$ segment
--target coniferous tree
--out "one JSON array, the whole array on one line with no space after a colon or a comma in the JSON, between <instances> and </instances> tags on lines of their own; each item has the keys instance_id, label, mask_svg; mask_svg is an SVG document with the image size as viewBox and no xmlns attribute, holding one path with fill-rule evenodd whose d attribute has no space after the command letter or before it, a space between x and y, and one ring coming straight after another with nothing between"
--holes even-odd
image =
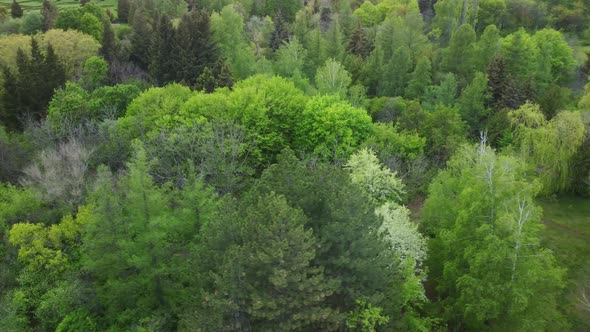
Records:
<instances>
[{"instance_id":1,"label":"coniferous tree","mask_svg":"<svg viewBox=\"0 0 590 332\"><path fill-rule=\"evenodd\" d=\"M58 14L58 10L56 6L49 0L44 0L43 3L42 8L42 12L44 23L44 31L46 31L53 28L57 19Z\"/></svg>"},{"instance_id":2,"label":"coniferous tree","mask_svg":"<svg viewBox=\"0 0 590 332\"><path fill-rule=\"evenodd\" d=\"M17 49L17 73L11 73L9 69L5 67L4 72L6 79L4 82L2 118L13 127L9 129L22 129L22 125L29 120L38 120L44 117L48 103L52 96L55 89L61 87L66 81L65 70L56 55L51 45L48 45L46 54L42 53L36 40L32 37L31 42L31 57L27 56L21 49Z\"/></svg>"},{"instance_id":3,"label":"coniferous tree","mask_svg":"<svg viewBox=\"0 0 590 332\"><path fill-rule=\"evenodd\" d=\"M499 110L506 108L515 109L519 107L526 102L527 99L532 100L533 96L530 79L524 82L518 82L513 75L509 74L506 67L506 59L502 56L496 56L491 61L487 69L489 90L491 95L490 104L494 109Z\"/></svg>"},{"instance_id":4,"label":"coniferous tree","mask_svg":"<svg viewBox=\"0 0 590 332\"><path fill-rule=\"evenodd\" d=\"M101 47L99 51L100 53L109 64L115 60L116 54L115 34L112 28L111 22L106 18L103 22L103 33Z\"/></svg>"},{"instance_id":5,"label":"coniferous tree","mask_svg":"<svg viewBox=\"0 0 590 332\"><path fill-rule=\"evenodd\" d=\"M405 91L405 97L410 98L416 99L420 99L425 93L427 89L432 83L432 68L430 60L426 57L421 57L418 61L414 70L411 75L411 80L409 81Z\"/></svg>"},{"instance_id":6,"label":"coniferous tree","mask_svg":"<svg viewBox=\"0 0 590 332\"><path fill-rule=\"evenodd\" d=\"M172 60L173 58L175 32L171 22L166 15L160 17L153 36L150 52L150 63L149 67L150 75L161 85L174 81L174 69Z\"/></svg>"},{"instance_id":7,"label":"coniferous tree","mask_svg":"<svg viewBox=\"0 0 590 332\"><path fill-rule=\"evenodd\" d=\"M206 330L219 330L248 328L264 331L276 330L283 331L296 331L333 329L339 317L338 313L329 306L329 297L336 291L337 280L326 276L323 268L314 264L319 244L313 232L306 226L307 218L301 209L291 207L284 196L272 193L262 194L253 193L239 204L228 200L218 218L204 228L202 256L204 260L202 273L205 278L213 278L213 287L204 294L208 303L202 301L193 324ZM223 264L207 266L217 260Z\"/></svg>"},{"instance_id":8,"label":"coniferous tree","mask_svg":"<svg viewBox=\"0 0 590 332\"><path fill-rule=\"evenodd\" d=\"M117 9L118 21L121 23L128 23L131 5L130 0L119 0L117 4Z\"/></svg>"},{"instance_id":9,"label":"coniferous tree","mask_svg":"<svg viewBox=\"0 0 590 332\"><path fill-rule=\"evenodd\" d=\"M136 10L133 16L133 19L131 24L133 28L133 33L131 36L131 46L132 50L130 58L137 66L144 70L147 70L149 63L149 51L151 42L151 38L153 31L151 22L145 10L141 7Z\"/></svg>"},{"instance_id":10,"label":"coniferous tree","mask_svg":"<svg viewBox=\"0 0 590 332\"><path fill-rule=\"evenodd\" d=\"M183 81L189 84L193 83L202 73L205 67L212 68L218 60L218 49L216 44L214 43L210 29L210 22L208 12L201 10L194 10L183 15L176 32L174 40L173 55L173 67L176 81Z\"/></svg>"},{"instance_id":11,"label":"coniferous tree","mask_svg":"<svg viewBox=\"0 0 590 332\"><path fill-rule=\"evenodd\" d=\"M215 69L216 85L219 87L226 87L231 90L234 84L234 80L232 74L230 66L225 62L219 60L216 65Z\"/></svg>"},{"instance_id":12,"label":"coniferous tree","mask_svg":"<svg viewBox=\"0 0 590 332\"><path fill-rule=\"evenodd\" d=\"M392 58L387 63L382 73L381 79L378 86L378 94L381 96L389 96L391 97L403 95L408 78L412 65L411 53L407 47L399 47L394 53Z\"/></svg>"},{"instance_id":13,"label":"coniferous tree","mask_svg":"<svg viewBox=\"0 0 590 332\"><path fill-rule=\"evenodd\" d=\"M213 93L215 89L217 83L212 71L208 68L210 67L205 67L202 74L198 77L196 81L195 80L194 90L199 91L203 91L207 93Z\"/></svg>"},{"instance_id":14,"label":"coniferous tree","mask_svg":"<svg viewBox=\"0 0 590 332\"><path fill-rule=\"evenodd\" d=\"M277 50L281 46L282 46L285 41L289 39L289 33L286 22L285 23L284 19L282 15L279 11L273 19L275 28L270 37L270 46L273 52Z\"/></svg>"},{"instance_id":15,"label":"coniferous tree","mask_svg":"<svg viewBox=\"0 0 590 332\"><path fill-rule=\"evenodd\" d=\"M328 58L332 58L340 62L342 62L344 58L345 54L344 40L344 36L342 32L341 26L338 20L333 20L328 29L326 33L326 42L325 53Z\"/></svg>"},{"instance_id":16,"label":"coniferous tree","mask_svg":"<svg viewBox=\"0 0 590 332\"><path fill-rule=\"evenodd\" d=\"M14 18L19 18L23 16L23 11L19 3L15 0L13 0L11 7L11 16Z\"/></svg>"},{"instance_id":17,"label":"coniferous tree","mask_svg":"<svg viewBox=\"0 0 590 332\"><path fill-rule=\"evenodd\" d=\"M480 72L476 72L472 81L462 92L459 102L459 106L462 118L467 122L471 129L471 134L475 137L477 137L483 129L484 120L489 116L490 109L486 106L490 97L489 90L488 79L486 75Z\"/></svg>"},{"instance_id":18,"label":"coniferous tree","mask_svg":"<svg viewBox=\"0 0 590 332\"><path fill-rule=\"evenodd\" d=\"M367 36L365 31L360 22L357 22L356 26L352 32L347 45L346 50L347 52L363 57L361 58L365 58L371 53L372 49L370 42Z\"/></svg>"}]
</instances>

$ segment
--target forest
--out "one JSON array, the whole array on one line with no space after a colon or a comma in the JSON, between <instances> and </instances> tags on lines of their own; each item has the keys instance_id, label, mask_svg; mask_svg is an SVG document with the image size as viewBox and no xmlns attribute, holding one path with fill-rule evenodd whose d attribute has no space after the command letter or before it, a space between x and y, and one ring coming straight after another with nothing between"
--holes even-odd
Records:
<instances>
[{"instance_id":1,"label":"forest","mask_svg":"<svg viewBox=\"0 0 590 332\"><path fill-rule=\"evenodd\" d=\"M590 0L0 0L0 331L114 332L183 331L501 331L589 331L590 319Z\"/></svg>"}]
</instances>

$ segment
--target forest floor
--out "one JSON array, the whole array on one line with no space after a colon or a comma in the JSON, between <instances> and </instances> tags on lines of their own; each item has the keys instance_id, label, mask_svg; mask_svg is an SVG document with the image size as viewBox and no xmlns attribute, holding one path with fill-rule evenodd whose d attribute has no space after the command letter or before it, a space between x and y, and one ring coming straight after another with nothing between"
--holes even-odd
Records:
<instances>
[{"instance_id":1,"label":"forest floor","mask_svg":"<svg viewBox=\"0 0 590 332\"><path fill-rule=\"evenodd\" d=\"M26 13L33 10L40 10L42 6L43 0L16 0L21 6L24 12ZM108 8L114 15L116 12L117 0L97 0L93 1L99 6L106 9ZM57 0L53 2L61 9L64 8L80 6L80 0ZM0 5L6 7L10 11L11 5L13 0L0 0Z\"/></svg>"},{"instance_id":2,"label":"forest floor","mask_svg":"<svg viewBox=\"0 0 590 332\"><path fill-rule=\"evenodd\" d=\"M574 331L590 331L590 311L584 308L580 301L584 290L590 301L590 199L571 196L562 196L540 201L544 211L543 221L546 227L543 233L544 246L553 250L559 264L568 269L567 275L568 283L567 289L560 305L568 315L569 319L572 323Z\"/></svg>"}]
</instances>

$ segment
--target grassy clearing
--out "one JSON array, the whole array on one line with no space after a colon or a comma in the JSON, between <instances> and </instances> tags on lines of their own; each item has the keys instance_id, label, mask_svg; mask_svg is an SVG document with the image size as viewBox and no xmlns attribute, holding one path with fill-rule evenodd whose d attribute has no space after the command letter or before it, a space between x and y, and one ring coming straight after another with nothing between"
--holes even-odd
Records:
<instances>
[{"instance_id":1,"label":"grassy clearing","mask_svg":"<svg viewBox=\"0 0 590 332\"><path fill-rule=\"evenodd\" d=\"M553 250L559 263L568 269L567 277L569 282L565 296L561 299L563 308L573 325L574 331L590 331L590 311L585 310L580 302L581 293L586 289L590 296L590 199L566 196L553 199L545 199L540 202L544 210L544 222L546 226L543 238L545 246Z\"/></svg>"},{"instance_id":2,"label":"grassy clearing","mask_svg":"<svg viewBox=\"0 0 590 332\"><path fill-rule=\"evenodd\" d=\"M24 13L31 11L40 10L42 6L43 0L17 0L23 9ZM99 0L94 2L99 6L106 9L108 8L111 12L116 13L117 0ZM52 0L60 9L64 8L80 6L79 0ZM7 7L9 10L13 0L0 0L0 5Z\"/></svg>"}]
</instances>

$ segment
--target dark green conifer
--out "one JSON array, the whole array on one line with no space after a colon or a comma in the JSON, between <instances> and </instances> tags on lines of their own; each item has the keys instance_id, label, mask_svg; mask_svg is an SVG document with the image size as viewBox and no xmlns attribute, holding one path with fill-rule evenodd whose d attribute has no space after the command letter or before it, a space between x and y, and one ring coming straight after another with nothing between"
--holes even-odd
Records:
<instances>
[{"instance_id":1,"label":"dark green conifer","mask_svg":"<svg viewBox=\"0 0 590 332\"><path fill-rule=\"evenodd\" d=\"M130 1L128 0L119 0L117 4L117 9L118 21L121 23L128 23L130 10Z\"/></svg>"},{"instance_id":2,"label":"dark green conifer","mask_svg":"<svg viewBox=\"0 0 590 332\"><path fill-rule=\"evenodd\" d=\"M19 3L15 0L13 0L11 7L11 16L14 18L19 18L23 16L23 11Z\"/></svg>"}]
</instances>

